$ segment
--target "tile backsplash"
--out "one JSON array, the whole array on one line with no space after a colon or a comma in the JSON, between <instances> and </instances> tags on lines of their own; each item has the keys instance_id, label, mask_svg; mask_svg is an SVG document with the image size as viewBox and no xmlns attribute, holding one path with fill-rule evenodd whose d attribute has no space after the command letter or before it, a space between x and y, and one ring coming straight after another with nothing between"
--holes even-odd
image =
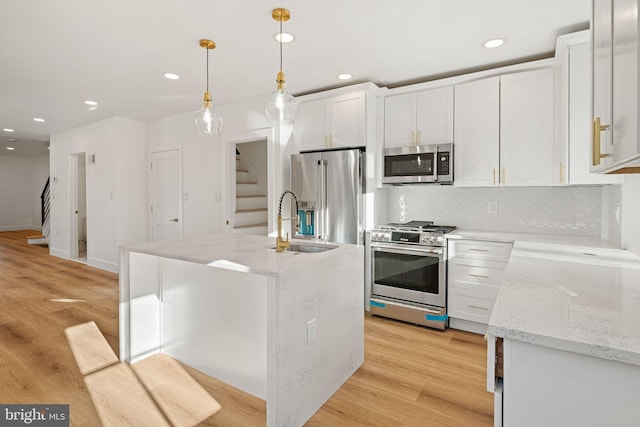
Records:
<instances>
[{"instance_id":1,"label":"tile backsplash","mask_svg":"<svg viewBox=\"0 0 640 427\"><path fill-rule=\"evenodd\" d=\"M578 235L603 238L620 245L620 228L618 219L621 200L621 190L619 185L596 186L547 187L460 188L450 186L411 185L377 189L376 200L380 196L385 200L386 212L378 206L376 223L415 220L431 220L440 224L454 225L460 228L495 231L550 234Z\"/></svg>"}]
</instances>

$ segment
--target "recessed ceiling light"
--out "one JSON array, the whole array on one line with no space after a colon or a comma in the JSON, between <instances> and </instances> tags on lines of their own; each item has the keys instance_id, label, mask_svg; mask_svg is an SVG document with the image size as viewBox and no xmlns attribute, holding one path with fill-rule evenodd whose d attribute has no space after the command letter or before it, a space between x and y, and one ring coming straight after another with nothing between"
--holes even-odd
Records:
<instances>
[{"instance_id":1,"label":"recessed ceiling light","mask_svg":"<svg viewBox=\"0 0 640 427\"><path fill-rule=\"evenodd\" d=\"M33 121L38 122L45 122L45 119L36 117L35 118L34 116Z\"/></svg>"},{"instance_id":2,"label":"recessed ceiling light","mask_svg":"<svg viewBox=\"0 0 640 427\"><path fill-rule=\"evenodd\" d=\"M337 75L337 78L341 80L349 80L353 77L352 74L347 73L344 73Z\"/></svg>"},{"instance_id":3,"label":"recessed ceiling light","mask_svg":"<svg viewBox=\"0 0 640 427\"><path fill-rule=\"evenodd\" d=\"M14 129L7 128L3 128L3 131L8 132L14 132Z\"/></svg>"},{"instance_id":4,"label":"recessed ceiling light","mask_svg":"<svg viewBox=\"0 0 640 427\"><path fill-rule=\"evenodd\" d=\"M98 102L89 100L85 100L84 102L86 105L93 106L97 106L98 104Z\"/></svg>"},{"instance_id":5,"label":"recessed ceiling light","mask_svg":"<svg viewBox=\"0 0 640 427\"><path fill-rule=\"evenodd\" d=\"M293 34L282 32L283 33L278 33L274 34L274 37L276 41L284 43L289 43L293 42L295 38Z\"/></svg>"},{"instance_id":6,"label":"recessed ceiling light","mask_svg":"<svg viewBox=\"0 0 640 427\"><path fill-rule=\"evenodd\" d=\"M180 76L176 74L172 73L164 73L163 76L168 79L173 80L181 79L180 78Z\"/></svg>"},{"instance_id":7,"label":"recessed ceiling light","mask_svg":"<svg viewBox=\"0 0 640 427\"><path fill-rule=\"evenodd\" d=\"M13 147L6 147L6 150L12 151L16 149Z\"/></svg>"},{"instance_id":8,"label":"recessed ceiling light","mask_svg":"<svg viewBox=\"0 0 640 427\"><path fill-rule=\"evenodd\" d=\"M487 41L484 43L484 47L489 48L495 48L500 46L504 43L504 39L496 38L497 39L492 39Z\"/></svg>"}]
</instances>

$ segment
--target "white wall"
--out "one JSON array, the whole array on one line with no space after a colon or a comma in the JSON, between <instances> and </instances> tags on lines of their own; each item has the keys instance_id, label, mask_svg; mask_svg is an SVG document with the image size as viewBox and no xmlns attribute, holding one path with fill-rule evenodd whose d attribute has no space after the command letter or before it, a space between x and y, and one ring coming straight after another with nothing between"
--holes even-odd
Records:
<instances>
[{"instance_id":1,"label":"white wall","mask_svg":"<svg viewBox=\"0 0 640 427\"><path fill-rule=\"evenodd\" d=\"M183 238L204 234L231 231L227 223L233 214L229 208L230 186L236 181L230 179L229 171L235 169L235 144L262 139L267 139L268 187L270 215L269 222L271 232L275 222L273 210L283 189L289 185L289 169L283 167L281 157L288 157L292 149L290 140L291 126L273 130L266 120L264 110L265 95L255 98L225 105L216 106L223 118L222 135L211 137L198 136L195 132L193 117L195 111L158 120L150 123L148 138L149 152L177 149L182 151L183 169Z\"/></svg>"},{"instance_id":2,"label":"white wall","mask_svg":"<svg viewBox=\"0 0 640 427\"><path fill-rule=\"evenodd\" d=\"M45 183L48 172L48 155L37 157L26 157L0 156L0 231L28 229L40 230L41 225L40 212L40 195Z\"/></svg>"},{"instance_id":3,"label":"white wall","mask_svg":"<svg viewBox=\"0 0 640 427\"><path fill-rule=\"evenodd\" d=\"M113 117L71 130L51 135L51 221L50 254L68 259L71 255L71 233L72 219L71 198L73 190L71 184L71 163L75 160L71 155L86 152L88 157L95 156L95 163L89 162L86 169L87 181L87 261L88 265L117 272L119 261L119 245L146 240L146 124L128 119Z\"/></svg>"},{"instance_id":4,"label":"white wall","mask_svg":"<svg viewBox=\"0 0 640 427\"><path fill-rule=\"evenodd\" d=\"M640 257L640 175L634 174L624 175L624 182L622 186L622 246Z\"/></svg>"}]
</instances>

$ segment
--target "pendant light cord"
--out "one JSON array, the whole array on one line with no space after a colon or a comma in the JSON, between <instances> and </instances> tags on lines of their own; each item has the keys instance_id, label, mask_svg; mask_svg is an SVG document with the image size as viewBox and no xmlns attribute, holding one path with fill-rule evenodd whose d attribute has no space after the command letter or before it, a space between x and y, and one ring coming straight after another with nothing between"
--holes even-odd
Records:
<instances>
[{"instance_id":1,"label":"pendant light cord","mask_svg":"<svg viewBox=\"0 0 640 427\"><path fill-rule=\"evenodd\" d=\"M282 47L283 43L282 38L283 40L282 29L282 24L283 20L281 15L279 20L280 22L280 67L280 71L283 71L283 49Z\"/></svg>"},{"instance_id":2,"label":"pendant light cord","mask_svg":"<svg viewBox=\"0 0 640 427\"><path fill-rule=\"evenodd\" d=\"M206 63L207 61L206 68L206 91L209 92L209 58L208 60L209 52L209 48L206 48Z\"/></svg>"}]
</instances>

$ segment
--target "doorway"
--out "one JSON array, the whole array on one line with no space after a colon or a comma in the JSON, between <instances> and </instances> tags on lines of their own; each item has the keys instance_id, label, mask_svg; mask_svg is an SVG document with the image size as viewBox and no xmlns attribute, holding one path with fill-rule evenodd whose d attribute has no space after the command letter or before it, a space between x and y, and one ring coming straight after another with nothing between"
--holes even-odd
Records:
<instances>
[{"instance_id":1,"label":"doorway","mask_svg":"<svg viewBox=\"0 0 640 427\"><path fill-rule=\"evenodd\" d=\"M86 152L71 155L70 163L72 196L71 198L71 230L70 259L85 263L87 262L88 244L87 221L87 176L86 169L87 161Z\"/></svg>"},{"instance_id":2,"label":"doorway","mask_svg":"<svg viewBox=\"0 0 640 427\"><path fill-rule=\"evenodd\" d=\"M236 143L232 146L235 153L232 162L232 189L229 193L234 195L230 205L233 209L233 232L238 233L260 235L268 235L269 211L268 202L269 198L268 189L268 149L267 138L263 139Z\"/></svg>"},{"instance_id":3,"label":"doorway","mask_svg":"<svg viewBox=\"0 0 640 427\"><path fill-rule=\"evenodd\" d=\"M182 206L181 201L182 187L181 160L179 150L174 150L151 152L151 220L152 228L151 232L152 240L163 240L178 239L182 237Z\"/></svg>"}]
</instances>

